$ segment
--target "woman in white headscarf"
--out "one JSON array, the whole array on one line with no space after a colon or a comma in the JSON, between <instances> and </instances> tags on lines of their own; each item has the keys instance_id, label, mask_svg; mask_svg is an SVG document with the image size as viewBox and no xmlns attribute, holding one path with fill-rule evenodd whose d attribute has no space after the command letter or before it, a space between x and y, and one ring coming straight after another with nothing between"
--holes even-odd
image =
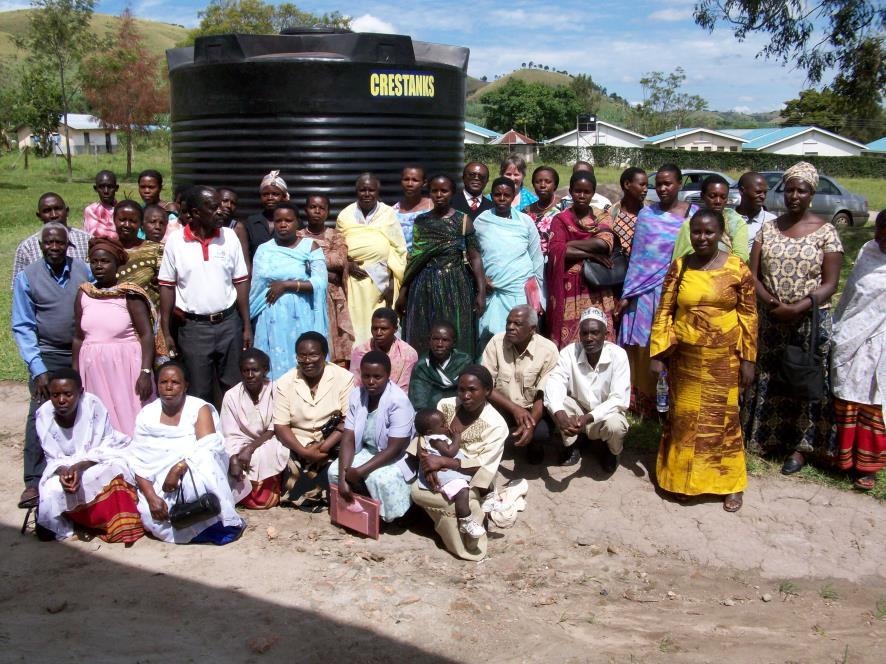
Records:
<instances>
[{"instance_id":1,"label":"woman in white headscarf","mask_svg":"<svg viewBox=\"0 0 886 664\"><path fill-rule=\"evenodd\" d=\"M274 231L273 216L276 206L281 202L290 199L287 183L280 175L280 170L271 170L261 181L259 188L262 211L247 218L245 222L238 223L234 229L244 249L244 254L250 273L252 272L252 260L259 246L272 238Z\"/></svg>"},{"instance_id":2,"label":"woman in white headscarf","mask_svg":"<svg viewBox=\"0 0 886 664\"><path fill-rule=\"evenodd\" d=\"M799 161L783 175L786 212L777 218L764 223L756 237L751 254L750 269L755 278L760 322L756 379L746 395L742 413L742 425L747 446L754 451L787 451L789 455L783 464L782 474L791 475L802 469L808 455L815 453L831 455L835 454L835 429L830 417L831 408L828 382L825 375L822 400L798 399L796 387L779 378L786 347L790 345L808 349L812 341L813 307L817 308L819 322L816 359L824 376L831 352L832 324L829 302L837 287L842 260L843 247L835 227L811 212L810 207L818 182L818 173L813 165Z\"/></svg>"},{"instance_id":3,"label":"woman in white headscarf","mask_svg":"<svg viewBox=\"0 0 886 664\"><path fill-rule=\"evenodd\" d=\"M886 211L881 211L876 218L874 239L863 245L834 314L834 348L831 366L839 449L838 466L853 473L855 488L867 491L874 488L877 473L886 466L886 428L883 423L886 410Z\"/></svg>"}]
</instances>

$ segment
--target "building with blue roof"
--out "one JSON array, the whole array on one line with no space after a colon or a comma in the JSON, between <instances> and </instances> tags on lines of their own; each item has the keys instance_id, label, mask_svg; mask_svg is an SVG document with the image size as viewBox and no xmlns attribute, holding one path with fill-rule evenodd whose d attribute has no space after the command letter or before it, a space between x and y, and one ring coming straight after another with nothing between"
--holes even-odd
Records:
<instances>
[{"instance_id":1,"label":"building with blue roof","mask_svg":"<svg viewBox=\"0 0 886 664\"><path fill-rule=\"evenodd\" d=\"M500 137L499 133L476 124L466 121L464 123L465 130L464 139L464 144L486 144Z\"/></svg>"},{"instance_id":2,"label":"building with blue roof","mask_svg":"<svg viewBox=\"0 0 886 664\"><path fill-rule=\"evenodd\" d=\"M856 141L814 126L799 126L795 127L775 127L751 129L729 129L715 130L698 127L672 130L643 140L645 145L658 148L682 149L687 151L748 152L763 152L807 156L858 156L867 151L868 147Z\"/></svg>"},{"instance_id":3,"label":"building with blue roof","mask_svg":"<svg viewBox=\"0 0 886 664\"><path fill-rule=\"evenodd\" d=\"M867 145L868 154L877 155L886 155L886 136L883 137L868 144Z\"/></svg>"}]
</instances>

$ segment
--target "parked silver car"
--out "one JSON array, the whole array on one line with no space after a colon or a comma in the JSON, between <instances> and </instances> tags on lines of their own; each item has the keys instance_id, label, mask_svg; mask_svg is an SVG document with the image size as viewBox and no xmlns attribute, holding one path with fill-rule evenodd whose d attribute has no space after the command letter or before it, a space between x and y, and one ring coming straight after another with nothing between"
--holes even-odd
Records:
<instances>
[{"instance_id":1,"label":"parked silver car","mask_svg":"<svg viewBox=\"0 0 886 664\"><path fill-rule=\"evenodd\" d=\"M726 174L714 171L687 169L682 171L682 187L678 195L678 200L687 201L693 204L700 205L700 192L702 180L711 175L719 175L726 179L730 187L727 201L727 205L731 207L737 206L740 200L740 195L737 190L737 185L735 180ZM659 200L655 187L655 173L650 173L647 200L655 202Z\"/></svg>"},{"instance_id":2,"label":"parked silver car","mask_svg":"<svg viewBox=\"0 0 886 664\"><path fill-rule=\"evenodd\" d=\"M863 196L853 193L828 176L820 176L819 184L812 201L810 209L813 213L826 220L830 220L833 224L864 225L868 220L869 216L868 201ZM761 173L771 185L764 204L767 210L777 215L785 213L786 209L784 201L784 185L781 180L783 173L775 171L769 171Z\"/></svg>"}]
</instances>

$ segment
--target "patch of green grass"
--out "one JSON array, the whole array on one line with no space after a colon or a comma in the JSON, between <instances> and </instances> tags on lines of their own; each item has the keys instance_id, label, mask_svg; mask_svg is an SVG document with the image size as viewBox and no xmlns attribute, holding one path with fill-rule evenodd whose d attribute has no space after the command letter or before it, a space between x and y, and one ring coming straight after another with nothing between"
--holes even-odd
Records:
<instances>
[{"instance_id":1,"label":"patch of green grass","mask_svg":"<svg viewBox=\"0 0 886 664\"><path fill-rule=\"evenodd\" d=\"M63 158L29 158L29 168L24 170L24 159L15 153L0 156L0 262L0 380L27 380L27 371L19 356L10 328L12 263L17 245L22 240L39 229L40 224L36 216L36 202L42 194L51 191L62 196L70 208L69 223L72 227L82 227L84 207L98 199L92 188L95 172L107 168L121 174L125 172L125 153L93 156L78 156L73 158L73 182L67 182ZM169 150L156 148L137 152L133 158L133 169L135 173L148 168L156 169L165 175L170 173ZM137 186L135 180L121 181L118 198L133 197L138 200Z\"/></svg>"},{"instance_id":2,"label":"patch of green grass","mask_svg":"<svg viewBox=\"0 0 886 664\"><path fill-rule=\"evenodd\" d=\"M878 620L886 620L886 599L882 599L877 602L873 616Z\"/></svg>"},{"instance_id":3,"label":"patch of green grass","mask_svg":"<svg viewBox=\"0 0 886 664\"><path fill-rule=\"evenodd\" d=\"M825 584L819 591L819 595L822 599L829 600L835 600L839 599L839 595L836 589L830 584Z\"/></svg>"},{"instance_id":4,"label":"patch of green grass","mask_svg":"<svg viewBox=\"0 0 886 664\"><path fill-rule=\"evenodd\" d=\"M785 596L786 598L799 595L799 589L797 585L793 582L789 580L785 580L780 583L778 587L778 592Z\"/></svg>"},{"instance_id":5,"label":"patch of green grass","mask_svg":"<svg viewBox=\"0 0 886 664\"><path fill-rule=\"evenodd\" d=\"M659 644L659 648L660 652L668 654L669 653L677 653L680 649L679 647L673 639L670 634L666 634L661 640Z\"/></svg>"}]
</instances>

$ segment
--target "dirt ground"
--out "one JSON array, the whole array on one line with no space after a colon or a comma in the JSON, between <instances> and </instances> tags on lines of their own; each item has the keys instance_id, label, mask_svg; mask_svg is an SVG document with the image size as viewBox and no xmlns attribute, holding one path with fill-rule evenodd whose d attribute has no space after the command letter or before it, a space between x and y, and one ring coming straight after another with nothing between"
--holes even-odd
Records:
<instances>
[{"instance_id":1,"label":"dirt ground","mask_svg":"<svg viewBox=\"0 0 886 664\"><path fill-rule=\"evenodd\" d=\"M0 661L249 662L272 661L326 662L455 661L514 662L878 662L886 658L886 505L869 498L789 479L752 479L741 513L725 514L719 502L671 503L657 496L647 476L655 459L626 452L622 467L606 480L590 452L578 468L539 470L517 461L517 471L530 479L529 505L514 528L494 533L488 559L480 564L457 561L438 546L424 520L402 534L386 534L377 542L355 538L331 526L327 515L283 509L248 514L249 528L240 541L227 547L173 546L144 538L131 547L73 540L48 544L18 533L23 513L14 506L21 489L21 437L28 396L20 384L0 383L0 443L8 461L0 470ZM514 459L502 464L505 478L513 477Z\"/></svg>"}]
</instances>

